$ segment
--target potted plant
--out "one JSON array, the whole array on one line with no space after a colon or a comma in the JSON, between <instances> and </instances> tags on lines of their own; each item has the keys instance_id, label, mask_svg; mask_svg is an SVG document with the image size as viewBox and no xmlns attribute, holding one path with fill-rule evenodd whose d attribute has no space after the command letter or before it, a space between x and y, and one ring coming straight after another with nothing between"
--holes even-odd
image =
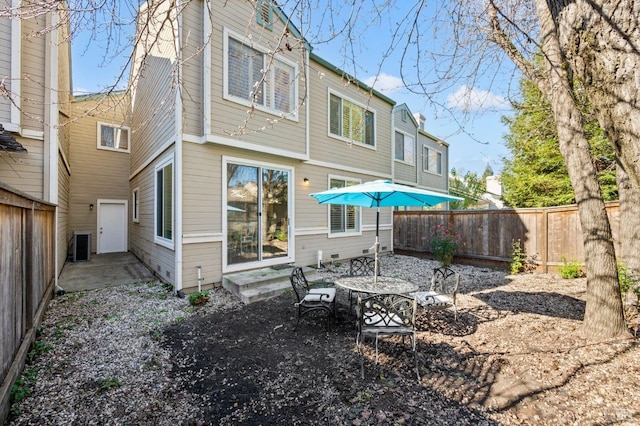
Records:
<instances>
[{"instance_id":1,"label":"potted plant","mask_svg":"<svg viewBox=\"0 0 640 426\"><path fill-rule=\"evenodd\" d=\"M432 253L438 261L440 261L442 265L446 267L451 265L454 254L460 241L460 236L455 233L450 225L440 224L432 227L430 238L430 248Z\"/></svg>"}]
</instances>

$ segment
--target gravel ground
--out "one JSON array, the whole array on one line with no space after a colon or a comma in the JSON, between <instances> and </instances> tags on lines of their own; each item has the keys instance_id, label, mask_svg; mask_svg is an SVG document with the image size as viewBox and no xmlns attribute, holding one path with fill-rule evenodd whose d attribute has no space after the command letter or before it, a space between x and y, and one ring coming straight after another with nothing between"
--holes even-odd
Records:
<instances>
[{"instance_id":1,"label":"gravel ground","mask_svg":"<svg viewBox=\"0 0 640 426\"><path fill-rule=\"evenodd\" d=\"M365 350L365 380L360 379L360 361L354 346L353 320L346 308L346 293L338 291L341 309L331 331L323 329L323 318L302 318L297 332L293 332L296 314L291 293L266 302L245 306L223 289L215 289L207 306L191 308L187 300L173 297L166 286L153 282L64 295L51 302L18 389L24 393L22 400L13 405L9 425L127 424L160 425L187 424L449 424L640 425L638 404L640 369L638 340L629 339L596 343L582 338L581 321L584 311L586 279L564 280L549 274L510 275L486 268L453 265L462 275L458 305L461 312L458 324L449 310L419 317L418 352L421 380L416 381L411 355L401 341L381 343L380 364L375 365L372 345ZM392 255L382 258L383 274L412 280L429 276L437 262L405 256ZM319 272L328 279L345 274L347 265L335 264Z\"/></svg>"}]
</instances>

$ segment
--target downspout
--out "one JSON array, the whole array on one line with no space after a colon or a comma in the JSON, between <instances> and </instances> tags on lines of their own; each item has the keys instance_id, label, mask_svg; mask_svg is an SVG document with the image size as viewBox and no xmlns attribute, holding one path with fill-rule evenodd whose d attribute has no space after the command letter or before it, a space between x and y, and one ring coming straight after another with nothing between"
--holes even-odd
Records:
<instances>
[{"instance_id":1,"label":"downspout","mask_svg":"<svg viewBox=\"0 0 640 426\"><path fill-rule=\"evenodd\" d=\"M305 71L306 75L305 82L305 88L306 92L305 101L305 140L307 157L310 161L311 158L310 147L310 126L309 122L310 116L310 102L311 104L310 95L310 62L309 49L305 49Z\"/></svg>"},{"instance_id":2,"label":"downspout","mask_svg":"<svg viewBox=\"0 0 640 426\"><path fill-rule=\"evenodd\" d=\"M182 84L182 12L179 12L177 16L178 32L174 46L176 50L177 72L175 107L174 111L176 131L175 136L175 158L174 162L175 166L175 238L175 291L177 296L184 297L183 288L183 272L182 268L183 262L183 249L182 245L183 241L182 235L183 235L182 211L183 207L183 184L182 173L183 149L182 112L181 92ZM176 10L179 11L183 10L182 1L178 1Z\"/></svg>"}]
</instances>

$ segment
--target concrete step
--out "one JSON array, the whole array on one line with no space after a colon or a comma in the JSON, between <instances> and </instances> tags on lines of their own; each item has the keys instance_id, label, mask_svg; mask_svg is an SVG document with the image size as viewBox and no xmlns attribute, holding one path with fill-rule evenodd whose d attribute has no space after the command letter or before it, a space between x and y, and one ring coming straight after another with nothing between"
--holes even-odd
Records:
<instances>
[{"instance_id":1,"label":"concrete step","mask_svg":"<svg viewBox=\"0 0 640 426\"><path fill-rule=\"evenodd\" d=\"M294 266L275 269L271 268L263 268L255 270L224 275L222 278L222 286L233 294L240 298L243 303L247 304L276 297L292 289L289 277ZM314 269L307 267L303 267L303 271L308 280L312 281L320 278Z\"/></svg>"}]
</instances>

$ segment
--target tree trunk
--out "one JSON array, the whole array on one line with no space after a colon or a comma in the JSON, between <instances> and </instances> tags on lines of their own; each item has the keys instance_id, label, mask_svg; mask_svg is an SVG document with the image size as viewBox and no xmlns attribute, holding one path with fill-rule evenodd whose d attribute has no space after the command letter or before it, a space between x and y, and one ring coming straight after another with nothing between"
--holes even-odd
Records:
<instances>
[{"instance_id":1,"label":"tree trunk","mask_svg":"<svg viewBox=\"0 0 640 426\"><path fill-rule=\"evenodd\" d=\"M640 277L640 244L640 202L640 192L631 185L628 176L619 164L617 171L616 178L618 187L620 207L620 250L619 259L623 261L631 273L636 279Z\"/></svg>"},{"instance_id":2,"label":"tree trunk","mask_svg":"<svg viewBox=\"0 0 640 426\"><path fill-rule=\"evenodd\" d=\"M561 48L576 75L583 82L601 127L606 133L629 177L631 184L640 191L640 18L640 2L632 0L557 0L550 3L555 3L557 13L554 17L557 24Z\"/></svg>"},{"instance_id":3,"label":"tree trunk","mask_svg":"<svg viewBox=\"0 0 640 426\"><path fill-rule=\"evenodd\" d=\"M581 114L572 95L571 82L560 48L553 14L544 0L536 0L536 4L541 26L545 78L538 78L539 87L550 101L558 132L560 150L565 160L568 172L575 194L582 229L587 277L587 297L585 314L583 324L583 334L589 338L611 338L629 334L624 321L623 305L620 296L615 251L609 222L600 190L595 166L592 160L588 141L584 133L584 128Z\"/></svg>"}]
</instances>

